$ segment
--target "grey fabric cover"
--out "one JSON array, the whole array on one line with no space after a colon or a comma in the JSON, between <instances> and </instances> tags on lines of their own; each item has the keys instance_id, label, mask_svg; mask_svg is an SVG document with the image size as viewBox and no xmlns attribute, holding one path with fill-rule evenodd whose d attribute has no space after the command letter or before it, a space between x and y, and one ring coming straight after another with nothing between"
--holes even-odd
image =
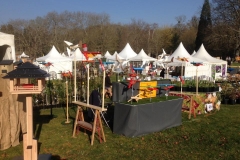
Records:
<instances>
[{"instance_id":1,"label":"grey fabric cover","mask_svg":"<svg viewBox=\"0 0 240 160\"><path fill-rule=\"evenodd\" d=\"M136 106L128 104L118 103L115 104L114 111L114 119L113 132L117 134L123 135L128 137L132 137L139 136L147 134L154 132L156 132L169 128L181 125L182 123L182 110L181 112L183 100L184 99L180 98L178 99L161 102L144 104L140 104Z\"/></svg>"}]
</instances>

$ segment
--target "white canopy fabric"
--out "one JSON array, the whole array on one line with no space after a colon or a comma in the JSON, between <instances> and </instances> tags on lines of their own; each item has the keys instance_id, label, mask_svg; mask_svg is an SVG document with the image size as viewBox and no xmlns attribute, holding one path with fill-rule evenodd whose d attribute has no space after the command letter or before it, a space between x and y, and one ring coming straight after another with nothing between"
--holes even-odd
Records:
<instances>
[{"instance_id":1,"label":"white canopy fabric","mask_svg":"<svg viewBox=\"0 0 240 160\"><path fill-rule=\"evenodd\" d=\"M203 44L202 44L197 52L193 55L191 56L205 61L206 61L210 63L222 63L227 64L227 61L226 61L212 57L206 50Z\"/></svg>"},{"instance_id":2,"label":"white canopy fabric","mask_svg":"<svg viewBox=\"0 0 240 160\"><path fill-rule=\"evenodd\" d=\"M211 70L211 66L208 62L191 56L187 51L181 42L176 50L175 50L171 56L169 56L167 61L170 61L173 57L173 62L168 63L168 66L184 66L185 68L184 75L182 76L191 77L196 76L196 70L198 70L198 76L203 76L211 77L211 72L208 71ZM184 62L176 59L179 57L180 58L186 57L184 58L187 58L188 62ZM193 62L197 63L201 63L204 65L197 67L190 63L192 63Z\"/></svg>"},{"instance_id":3,"label":"white canopy fabric","mask_svg":"<svg viewBox=\"0 0 240 160\"><path fill-rule=\"evenodd\" d=\"M72 52L70 57L74 62L75 56L76 53L76 61L86 61L86 58L80 50L78 47L74 52Z\"/></svg>"},{"instance_id":4,"label":"white canopy fabric","mask_svg":"<svg viewBox=\"0 0 240 160\"><path fill-rule=\"evenodd\" d=\"M192 56L203 60L206 61L208 61L210 63L212 67L210 71L208 72L212 72L211 73L213 79L223 78L221 77L226 76L227 70L227 61L226 61L212 57L206 50L203 44L202 44L197 52L193 55Z\"/></svg>"},{"instance_id":5,"label":"white canopy fabric","mask_svg":"<svg viewBox=\"0 0 240 160\"><path fill-rule=\"evenodd\" d=\"M5 34L7 33L0 32L0 47L2 51L3 49L4 53L0 52L0 60L12 60L16 61L15 49L14 36L15 35L9 34Z\"/></svg>"},{"instance_id":6,"label":"white canopy fabric","mask_svg":"<svg viewBox=\"0 0 240 160\"><path fill-rule=\"evenodd\" d=\"M194 56L196 53L196 51L194 50L191 56Z\"/></svg>"},{"instance_id":7,"label":"white canopy fabric","mask_svg":"<svg viewBox=\"0 0 240 160\"><path fill-rule=\"evenodd\" d=\"M67 57L65 57L61 55L60 54L56 49L55 46L53 46L49 53L46 55L42 57L36 58L36 61L49 62L59 62L68 61L72 61L72 59Z\"/></svg>"},{"instance_id":8,"label":"white canopy fabric","mask_svg":"<svg viewBox=\"0 0 240 160\"><path fill-rule=\"evenodd\" d=\"M205 61L191 56L187 51L183 45L182 42L181 42L178 47L173 53L171 56L169 56L167 61L170 61L173 57L173 62L169 63L168 66L178 66L182 65L182 61L176 59L179 57L179 58L183 58L183 57L187 58L187 59L189 63L193 62L202 63L209 63Z\"/></svg>"},{"instance_id":9,"label":"white canopy fabric","mask_svg":"<svg viewBox=\"0 0 240 160\"><path fill-rule=\"evenodd\" d=\"M104 56L106 58L108 58L112 56L109 52L110 51L107 51Z\"/></svg>"},{"instance_id":10,"label":"white canopy fabric","mask_svg":"<svg viewBox=\"0 0 240 160\"><path fill-rule=\"evenodd\" d=\"M113 61L117 61L117 58L123 60L125 58L121 57L115 50L114 54L108 57L107 60Z\"/></svg>"},{"instance_id":11,"label":"white canopy fabric","mask_svg":"<svg viewBox=\"0 0 240 160\"><path fill-rule=\"evenodd\" d=\"M20 56L20 58L24 57L22 58L28 58L30 57L23 52Z\"/></svg>"},{"instance_id":12,"label":"white canopy fabric","mask_svg":"<svg viewBox=\"0 0 240 160\"><path fill-rule=\"evenodd\" d=\"M153 58L149 56L145 53L143 49L142 48L138 55L135 56L131 58L129 58L129 61L155 61L158 59L154 58Z\"/></svg>"},{"instance_id":13,"label":"white canopy fabric","mask_svg":"<svg viewBox=\"0 0 240 160\"><path fill-rule=\"evenodd\" d=\"M127 43L123 50L119 53L119 56L125 59L126 60L127 60L133 57L137 56L137 53L135 53L129 44L130 43Z\"/></svg>"}]
</instances>

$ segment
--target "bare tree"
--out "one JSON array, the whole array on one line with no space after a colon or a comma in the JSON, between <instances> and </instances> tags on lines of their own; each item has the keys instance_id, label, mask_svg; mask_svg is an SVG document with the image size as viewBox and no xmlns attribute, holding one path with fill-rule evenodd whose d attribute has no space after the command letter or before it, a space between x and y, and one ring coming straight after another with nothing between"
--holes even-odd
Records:
<instances>
[{"instance_id":1,"label":"bare tree","mask_svg":"<svg viewBox=\"0 0 240 160\"><path fill-rule=\"evenodd\" d=\"M239 54L240 46L240 1L238 0L213 0L213 10L214 8L213 16L213 20L215 29L213 31L213 35L212 40L213 40L215 44L222 44L224 39L224 46L228 46L227 51L229 56L230 55L235 56L230 52L234 52L234 54ZM222 51L226 52L226 50L222 49Z\"/></svg>"}]
</instances>

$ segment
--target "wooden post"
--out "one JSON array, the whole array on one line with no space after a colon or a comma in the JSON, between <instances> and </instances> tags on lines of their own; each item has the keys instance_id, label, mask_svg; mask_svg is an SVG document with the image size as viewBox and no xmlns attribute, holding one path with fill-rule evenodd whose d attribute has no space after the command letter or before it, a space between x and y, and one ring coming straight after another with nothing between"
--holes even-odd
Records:
<instances>
[{"instance_id":1,"label":"wooden post","mask_svg":"<svg viewBox=\"0 0 240 160\"><path fill-rule=\"evenodd\" d=\"M29 93L26 97L26 102L27 120L27 132L28 133L24 134L24 145L23 143L24 151L24 160L37 160L37 140L33 140L33 114L32 99L32 95L30 94Z\"/></svg>"},{"instance_id":2,"label":"wooden post","mask_svg":"<svg viewBox=\"0 0 240 160\"><path fill-rule=\"evenodd\" d=\"M198 95L198 66L196 66L196 95Z\"/></svg>"},{"instance_id":3,"label":"wooden post","mask_svg":"<svg viewBox=\"0 0 240 160\"><path fill-rule=\"evenodd\" d=\"M65 123L68 123L66 124L70 123L69 118L69 113L68 108L69 110L68 103L69 103L68 100L68 81L66 81L66 101L67 99L66 106L66 119L67 119Z\"/></svg>"},{"instance_id":4,"label":"wooden post","mask_svg":"<svg viewBox=\"0 0 240 160\"><path fill-rule=\"evenodd\" d=\"M77 109L75 119L73 132L72 136L75 137L76 129L77 124L78 120L79 112L80 106L78 106Z\"/></svg>"}]
</instances>

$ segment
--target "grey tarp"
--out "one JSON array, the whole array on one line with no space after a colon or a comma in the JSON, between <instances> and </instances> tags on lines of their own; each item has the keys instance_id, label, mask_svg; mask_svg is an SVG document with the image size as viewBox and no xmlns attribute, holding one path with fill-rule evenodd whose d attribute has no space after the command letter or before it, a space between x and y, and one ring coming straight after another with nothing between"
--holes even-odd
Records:
<instances>
[{"instance_id":1,"label":"grey tarp","mask_svg":"<svg viewBox=\"0 0 240 160\"><path fill-rule=\"evenodd\" d=\"M2 92L2 96L0 98L0 150L8 149L9 147L18 145L19 143L19 138L21 129L23 131L21 132L26 132L26 115L25 110L26 112L25 105L25 96L23 95L12 95L9 91L9 79L2 79L0 76L0 91Z\"/></svg>"},{"instance_id":2,"label":"grey tarp","mask_svg":"<svg viewBox=\"0 0 240 160\"><path fill-rule=\"evenodd\" d=\"M121 103L116 103L114 109L114 120L113 131L114 133L124 135L128 137L132 137L144 135L149 133L156 132L160 131L164 129L173 127L178 126L182 124L182 117L181 119L182 110L181 112L183 100L184 99L180 98L178 99L161 102L144 104L134 105L127 104Z\"/></svg>"}]
</instances>

